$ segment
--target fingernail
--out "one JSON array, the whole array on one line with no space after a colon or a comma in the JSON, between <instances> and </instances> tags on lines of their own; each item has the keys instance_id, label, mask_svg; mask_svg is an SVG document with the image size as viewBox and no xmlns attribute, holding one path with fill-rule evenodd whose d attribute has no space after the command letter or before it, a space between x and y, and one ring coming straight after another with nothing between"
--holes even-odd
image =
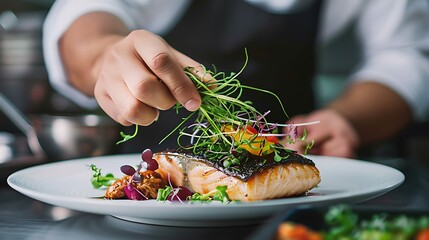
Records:
<instances>
[{"instance_id":1,"label":"fingernail","mask_svg":"<svg viewBox=\"0 0 429 240\"><path fill-rule=\"evenodd\" d=\"M200 101L199 101L196 99L191 99L184 104L186 105L184 105L187 110L192 111L196 111L200 106Z\"/></svg>"},{"instance_id":2,"label":"fingernail","mask_svg":"<svg viewBox=\"0 0 429 240\"><path fill-rule=\"evenodd\" d=\"M159 109L158 111L157 109L157 113L156 117L152 120L153 121L149 123L149 125L153 123L158 121L160 113Z\"/></svg>"},{"instance_id":3,"label":"fingernail","mask_svg":"<svg viewBox=\"0 0 429 240\"><path fill-rule=\"evenodd\" d=\"M158 110L157 115L153 122L157 122L158 121L160 112Z\"/></svg>"}]
</instances>

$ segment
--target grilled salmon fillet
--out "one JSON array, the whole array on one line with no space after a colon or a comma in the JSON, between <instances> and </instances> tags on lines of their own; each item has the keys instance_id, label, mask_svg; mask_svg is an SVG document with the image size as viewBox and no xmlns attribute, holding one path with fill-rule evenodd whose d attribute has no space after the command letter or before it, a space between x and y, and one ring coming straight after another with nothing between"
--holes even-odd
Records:
<instances>
[{"instance_id":1,"label":"grilled salmon fillet","mask_svg":"<svg viewBox=\"0 0 429 240\"><path fill-rule=\"evenodd\" d=\"M272 155L262 157L254 155L237 168L223 168L221 164L211 161L200 156L194 156L188 153L175 151L167 151L154 154L154 159L158 162L159 166L158 172L174 186L184 186L194 192L205 194L222 185L227 186L227 193L230 200L249 201L289 197L303 194L316 186L321 180L319 172L313 161L298 154L291 152L287 158L279 162L274 161Z\"/></svg>"}]
</instances>

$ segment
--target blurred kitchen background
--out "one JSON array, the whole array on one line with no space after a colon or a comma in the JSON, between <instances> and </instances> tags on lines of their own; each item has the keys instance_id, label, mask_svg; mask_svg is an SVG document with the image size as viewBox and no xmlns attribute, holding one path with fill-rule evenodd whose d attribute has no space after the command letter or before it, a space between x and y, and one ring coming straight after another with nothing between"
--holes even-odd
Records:
<instances>
[{"instance_id":1,"label":"blurred kitchen background","mask_svg":"<svg viewBox=\"0 0 429 240\"><path fill-rule=\"evenodd\" d=\"M67 99L53 91L49 85L42 54L42 27L45 16L54 0L0 0L0 91L26 115L49 113L84 113L85 111ZM422 160L429 165L429 126L427 122L413 124L395 139L362 149L361 157L377 159L402 157ZM329 66L328 58L334 54L341 54L344 58L343 64L352 66L355 62L352 55L336 52L330 52L329 46L324 46L322 52L324 57L320 59L321 71L315 84L316 94L319 105L323 105L338 94L342 87L342 80L349 72L343 72L344 66ZM0 133L19 135L23 133L0 111ZM350 34L339 37L334 44L340 44L346 37L354 37L351 30ZM0 156L1 154L1 144L8 141L0 136ZM0 164L8 159L0 158ZM29 150L23 149L24 152Z\"/></svg>"},{"instance_id":2,"label":"blurred kitchen background","mask_svg":"<svg viewBox=\"0 0 429 240\"><path fill-rule=\"evenodd\" d=\"M72 112L80 110L73 103L57 94L50 88L43 58L42 47L42 27L44 19L51 5L55 1L51 0L2 0L0 3L0 91L23 112L27 114L35 114L51 112ZM0 132L5 131L15 133L20 132L10 120L2 113L0 113Z\"/></svg>"},{"instance_id":3,"label":"blurred kitchen background","mask_svg":"<svg viewBox=\"0 0 429 240\"><path fill-rule=\"evenodd\" d=\"M80 117L85 114L92 116L101 114L101 110L89 111L81 108L52 89L49 83L42 52L42 28L45 17L54 0L0 0L0 93L25 116L31 125L35 124L32 117L37 116L38 128L33 127L37 132L38 138L47 155L44 159L34 157L34 151L29 146L27 137L23 130L2 111L0 111L0 180L4 180L13 171L29 166L55 159L60 160L72 158L76 156L83 157L115 153L113 149L119 135L119 131L115 122L113 128L111 123L107 123L109 130L105 132L106 128L94 129L89 126L77 126L77 124L87 124L98 125L106 120L92 117L79 118L80 123L69 121L65 118L49 120L44 124L45 115L71 116L76 115ZM56 122L57 130L53 129ZM52 125L47 128L48 123ZM113 122L109 117L109 121Z\"/></svg>"}]
</instances>

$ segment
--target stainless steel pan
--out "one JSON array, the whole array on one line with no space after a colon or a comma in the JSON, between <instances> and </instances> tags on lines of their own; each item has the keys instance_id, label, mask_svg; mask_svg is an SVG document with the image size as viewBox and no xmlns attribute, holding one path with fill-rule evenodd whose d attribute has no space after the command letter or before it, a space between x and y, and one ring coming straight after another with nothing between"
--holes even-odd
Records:
<instances>
[{"instance_id":1,"label":"stainless steel pan","mask_svg":"<svg viewBox=\"0 0 429 240\"><path fill-rule=\"evenodd\" d=\"M119 138L119 125L107 116L101 115L39 115L31 117L31 121L21 112L0 92L0 108L11 121L26 135L29 147L34 155L39 158L46 158L51 161L111 154L116 150L115 143Z\"/></svg>"}]
</instances>

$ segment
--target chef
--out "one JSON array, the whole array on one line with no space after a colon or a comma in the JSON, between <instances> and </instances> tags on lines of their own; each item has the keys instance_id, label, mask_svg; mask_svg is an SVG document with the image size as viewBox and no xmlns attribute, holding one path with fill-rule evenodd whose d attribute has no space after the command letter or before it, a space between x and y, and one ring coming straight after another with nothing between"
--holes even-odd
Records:
<instances>
[{"instance_id":1,"label":"chef","mask_svg":"<svg viewBox=\"0 0 429 240\"><path fill-rule=\"evenodd\" d=\"M392 137L412 121L424 118L429 102L429 66L427 51L429 47L429 8L427 0L375 0L371 1L353 0L197 0L56 0L44 24L44 54L51 83L57 90L85 108L101 107L111 118L126 126L136 124L144 126L139 133L140 139L124 147L126 151L141 150L145 148L159 149L175 146L175 137L159 146L158 141L175 127L181 118L171 108L177 101L189 111L196 111L201 103L199 95L192 83L182 71L182 67L213 66L226 73L239 71L245 62L245 48L248 52L249 61L240 78L243 84L270 90L280 96L290 118L284 117L272 98L252 92L245 95L261 112L270 111L271 120L278 122L307 122L317 120L320 124L307 126L308 138L316 141L311 153L347 157L353 157L360 146ZM346 65L348 76L342 93L321 108L315 104L313 90L315 75L328 65L338 67ZM328 45L335 56L317 65L319 59L325 59L327 53L319 50ZM287 147L301 150L301 144ZM352 32L350 39L343 37Z\"/></svg>"}]
</instances>

